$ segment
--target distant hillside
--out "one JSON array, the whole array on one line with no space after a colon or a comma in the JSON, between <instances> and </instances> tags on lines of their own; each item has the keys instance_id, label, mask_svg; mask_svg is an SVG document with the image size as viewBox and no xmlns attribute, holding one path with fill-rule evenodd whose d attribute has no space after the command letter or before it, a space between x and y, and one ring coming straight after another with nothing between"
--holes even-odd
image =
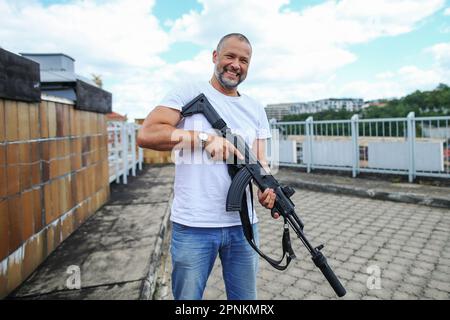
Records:
<instances>
[{"instance_id":1,"label":"distant hillside","mask_svg":"<svg viewBox=\"0 0 450 320\"><path fill-rule=\"evenodd\" d=\"M450 87L445 84L440 84L437 88L431 91L424 91L422 92L418 90L402 98L388 101L384 107L375 106L371 106L363 110L361 116L365 118L376 118L399 117L406 117L409 112L414 111L416 117L421 116L439 116L450 115Z\"/></svg>"},{"instance_id":2,"label":"distant hillside","mask_svg":"<svg viewBox=\"0 0 450 320\"><path fill-rule=\"evenodd\" d=\"M409 112L414 111L416 117L423 116L441 116L450 115L450 87L445 84L439 84L435 90L422 92L418 90L404 97L387 101L384 106L376 105L370 106L359 113L360 118L381 118L406 117ZM305 121L309 116L313 116L314 120L331 120L350 119L355 112L348 111L343 109L339 110L332 110L309 114L292 115L288 115L283 118L283 121Z\"/></svg>"}]
</instances>

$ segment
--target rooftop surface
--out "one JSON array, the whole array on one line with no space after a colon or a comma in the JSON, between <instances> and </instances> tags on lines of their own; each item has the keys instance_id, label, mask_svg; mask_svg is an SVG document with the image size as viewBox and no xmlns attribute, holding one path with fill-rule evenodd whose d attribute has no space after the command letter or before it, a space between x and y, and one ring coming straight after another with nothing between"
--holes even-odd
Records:
<instances>
[{"instance_id":1,"label":"rooftop surface","mask_svg":"<svg viewBox=\"0 0 450 320\"><path fill-rule=\"evenodd\" d=\"M347 289L346 299L450 299L450 193L448 187L358 178L325 174L307 174L294 169L283 168L274 175L281 183L293 186L297 190L292 199L305 225L306 236L314 245L325 244L323 251L336 274ZM170 288L170 257L168 253L170 233L170 205L172 200L174 171L173 165L146 165L137 177L131 177L127 185L111 183L111 199L52 253L47 259L9 298L17 299L172 299ZM276 271L261 258L258 282L259 299L334 299L335 295L311 261L299 240L292 238L294 250L298 257L285 272ZM274 257L280 254L282 223L272 219L267 211L257 203L257 213L260 218L261 249ZM226 299L220 268L221 261L217 260L204 295L204 299ZM70 266L80 269L80 290L70 287ZM381 270L381 288L372 288L368 282L373 268Z\"/></svg>"}]
</instances>

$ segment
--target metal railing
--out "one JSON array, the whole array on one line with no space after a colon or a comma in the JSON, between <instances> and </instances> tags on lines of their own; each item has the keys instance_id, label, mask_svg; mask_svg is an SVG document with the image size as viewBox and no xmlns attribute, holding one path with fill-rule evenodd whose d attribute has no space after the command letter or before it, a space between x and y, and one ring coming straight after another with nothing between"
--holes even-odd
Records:
<instances>
[{"instance_id":1,"label":"metal railing","mask_svg":"<svg viewBox=\"0 0 450 320\"><path fill-rule=\"evenodd\" d=\"M122 177L122 183L127 184L127 177L131 172L132 176L136 176L136 166L142 171L143 155L143 149L137 146L136 141L137 131L140 126L136 124L116 121L108 121L107 131L108 129L108 149L109 171L109 181L119 183Z\"/></svg>"},{"instance_id":2,"label":"metal railing","mask_svg":"<svg viewBox=\"0 0 450 320\"><path fill-rule=\"evenodd\" d=\"M314 121L311 116L305 121L271 122L271 130L276 130L280 138L280 155L287 154L286 149L292 150L290 140L295 148L294 160L287 160L279 159L279 165L305 167L308 173L315 169L349 170L355 178L360 172L368 172L398 174L408 175L410 183L418 176L426 176L446 178L450 178L450 151L449 147L450 137L449 116L435 117L416 117L412 111L406 118L360 119L357 114L348 120L338 120Z\"/></svg>"}]
</instances>

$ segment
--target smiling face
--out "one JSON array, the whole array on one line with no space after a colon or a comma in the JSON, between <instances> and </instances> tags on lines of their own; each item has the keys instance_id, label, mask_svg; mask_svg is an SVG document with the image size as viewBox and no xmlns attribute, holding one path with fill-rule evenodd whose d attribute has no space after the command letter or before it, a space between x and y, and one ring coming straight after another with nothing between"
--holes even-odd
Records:
<instances>
[{"instance_id":1,"label":"smiling face","mask_svg":"<svg viewBox=\"0 0 450 320\"><path fill-rule=\"evenodd\" d=\"M236 37L230 37L223 42L219 49L213 52L213 61L215 65L214 72L214 76L221 86L227 91L236 90L238 85L246 78L252 51L250 45L246 42Z\"/></svg>"}]
</instances>

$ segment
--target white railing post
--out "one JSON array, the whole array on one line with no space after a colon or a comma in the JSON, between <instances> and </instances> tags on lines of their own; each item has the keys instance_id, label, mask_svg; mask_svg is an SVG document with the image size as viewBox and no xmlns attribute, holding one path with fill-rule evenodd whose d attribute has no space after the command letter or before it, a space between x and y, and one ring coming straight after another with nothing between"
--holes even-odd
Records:
<instances>
[{"instance_id":1,"label":"white railing post","mask_svg":"<svg viewBox=\"0 0 450 320\"><path fill-rule=\"evenodd\" d=\"M131 143L132 161L132 175L135 176L136 176L136 161L137 163L136 156L136 128L134 124L135 123L130 123L129 126L130 127L129 132L131 136Z\"/></svg>"},{"instance_id":2,"label":"white railing post","mask_svg":"<svg viewBox=\"0 0 450 320\"><path fill-rule=\"evenodd\" d=\"M119 183L120 176L119 159L119 144L118 135L120 132L119 128L117 124L118 123L113 123L114 144L114 153L115 169L116 183Z\"/></svg>"},{"instance_id":3,"label":"white railing post","mask_svg":"<svg viewBox=\"0 0 450 320\"><path fill-rule=\"evenodd\" d=\"M127 184L128 164L128 136L127 127L125 123L121 123L122 143L122 152L123 172L123 184Z\"/></svg>"},{"instance_id":4,"label":"white railing post","mask_svg":"<svg viewBox=\"0 0 450 320\"><path fill-rule=\"evenodd\" d=\"M138 152L138 166L139 170L142 170L143 162L143 150L142 148L138 146L137 148ZM137 124L136 125L136 131L138 132L141 126ZM136 134L137 136L137 133Z\"/></svg>"},{"instance_id":5,"label":"white railing post","mask_svg":"<svg viewBox=\"0 0 450 320\"><path fill-rule=\"evenodd\" d=\"M271 134L272 136L270 140L270 144L268 143L265 145L269 145L269 148L266 148L266 154L268 157L270 164L270 170L272 174L276 174L277 173L279 168L280 154L280 131L275 125L271 130Z\"/></svg>"},{"instance_id":6,"label":"white railing post","mask_svg":"<svg viewBox=\"0 0 450 320\"><path fill-rule=\"evenodd\" d=\"M358 122L359 118L357 114L356 114L351 117L351 127L352 141L353 159L352 174L353 178L355 178L359 172L359 150L358 139L359 131Z\"/></svg>"},{"instance_id":7,"label":"white railing post","mask_svg":"<svg viewBox=\"0 0 450 320\"><path fill-rule=\"evenodd\" d=\"M407 117L407 138L409 154L409 163L408 168L409 166L408 174L409 182L413 182L415 177L415 140L416 136L415 131L415 114L414 112L410 112Z\"/></svg>"},{"instance_id":8,"label":"white railing post","mask_svg":"<svg viewBox=\"0 0 450 320\"><path fill-rule=\"evenodd\" d=\"M313 156L312 151L313 153L313 134L314 136L313 127L313 117L311 116L306 119L306 139L308 151L308 154L309 158L307 164L307 172L310 173L312 168Z\"/></svg>"},{"instance_id":9,"label":"white railing post","mask_svg":"<svg viewBox=\"0 0 450 320\"><path fill-rule=\"evenodd\" d=\"M138 147L139 163L139 170L142 170L143 164L143 149L140 147Z\"/></svg>"},{"instance_id":10,"label":"white railing post","mask_svg":"<svg viewBox=\"0 0 450 320\"><path fill-rule=\"evenodd\" d=\"M277 119L273 118L269 120L269 122L271 133L271 137L270 139L266 141L266 148L265 150L267 159L269 163L270 168L273 168L275 163L275 152L277 152L277 156L279 151L279 150L276 151L274 147L274 142L279 140L280 139L279 132L277 129Z\"/></svg>"}]
</instances>

